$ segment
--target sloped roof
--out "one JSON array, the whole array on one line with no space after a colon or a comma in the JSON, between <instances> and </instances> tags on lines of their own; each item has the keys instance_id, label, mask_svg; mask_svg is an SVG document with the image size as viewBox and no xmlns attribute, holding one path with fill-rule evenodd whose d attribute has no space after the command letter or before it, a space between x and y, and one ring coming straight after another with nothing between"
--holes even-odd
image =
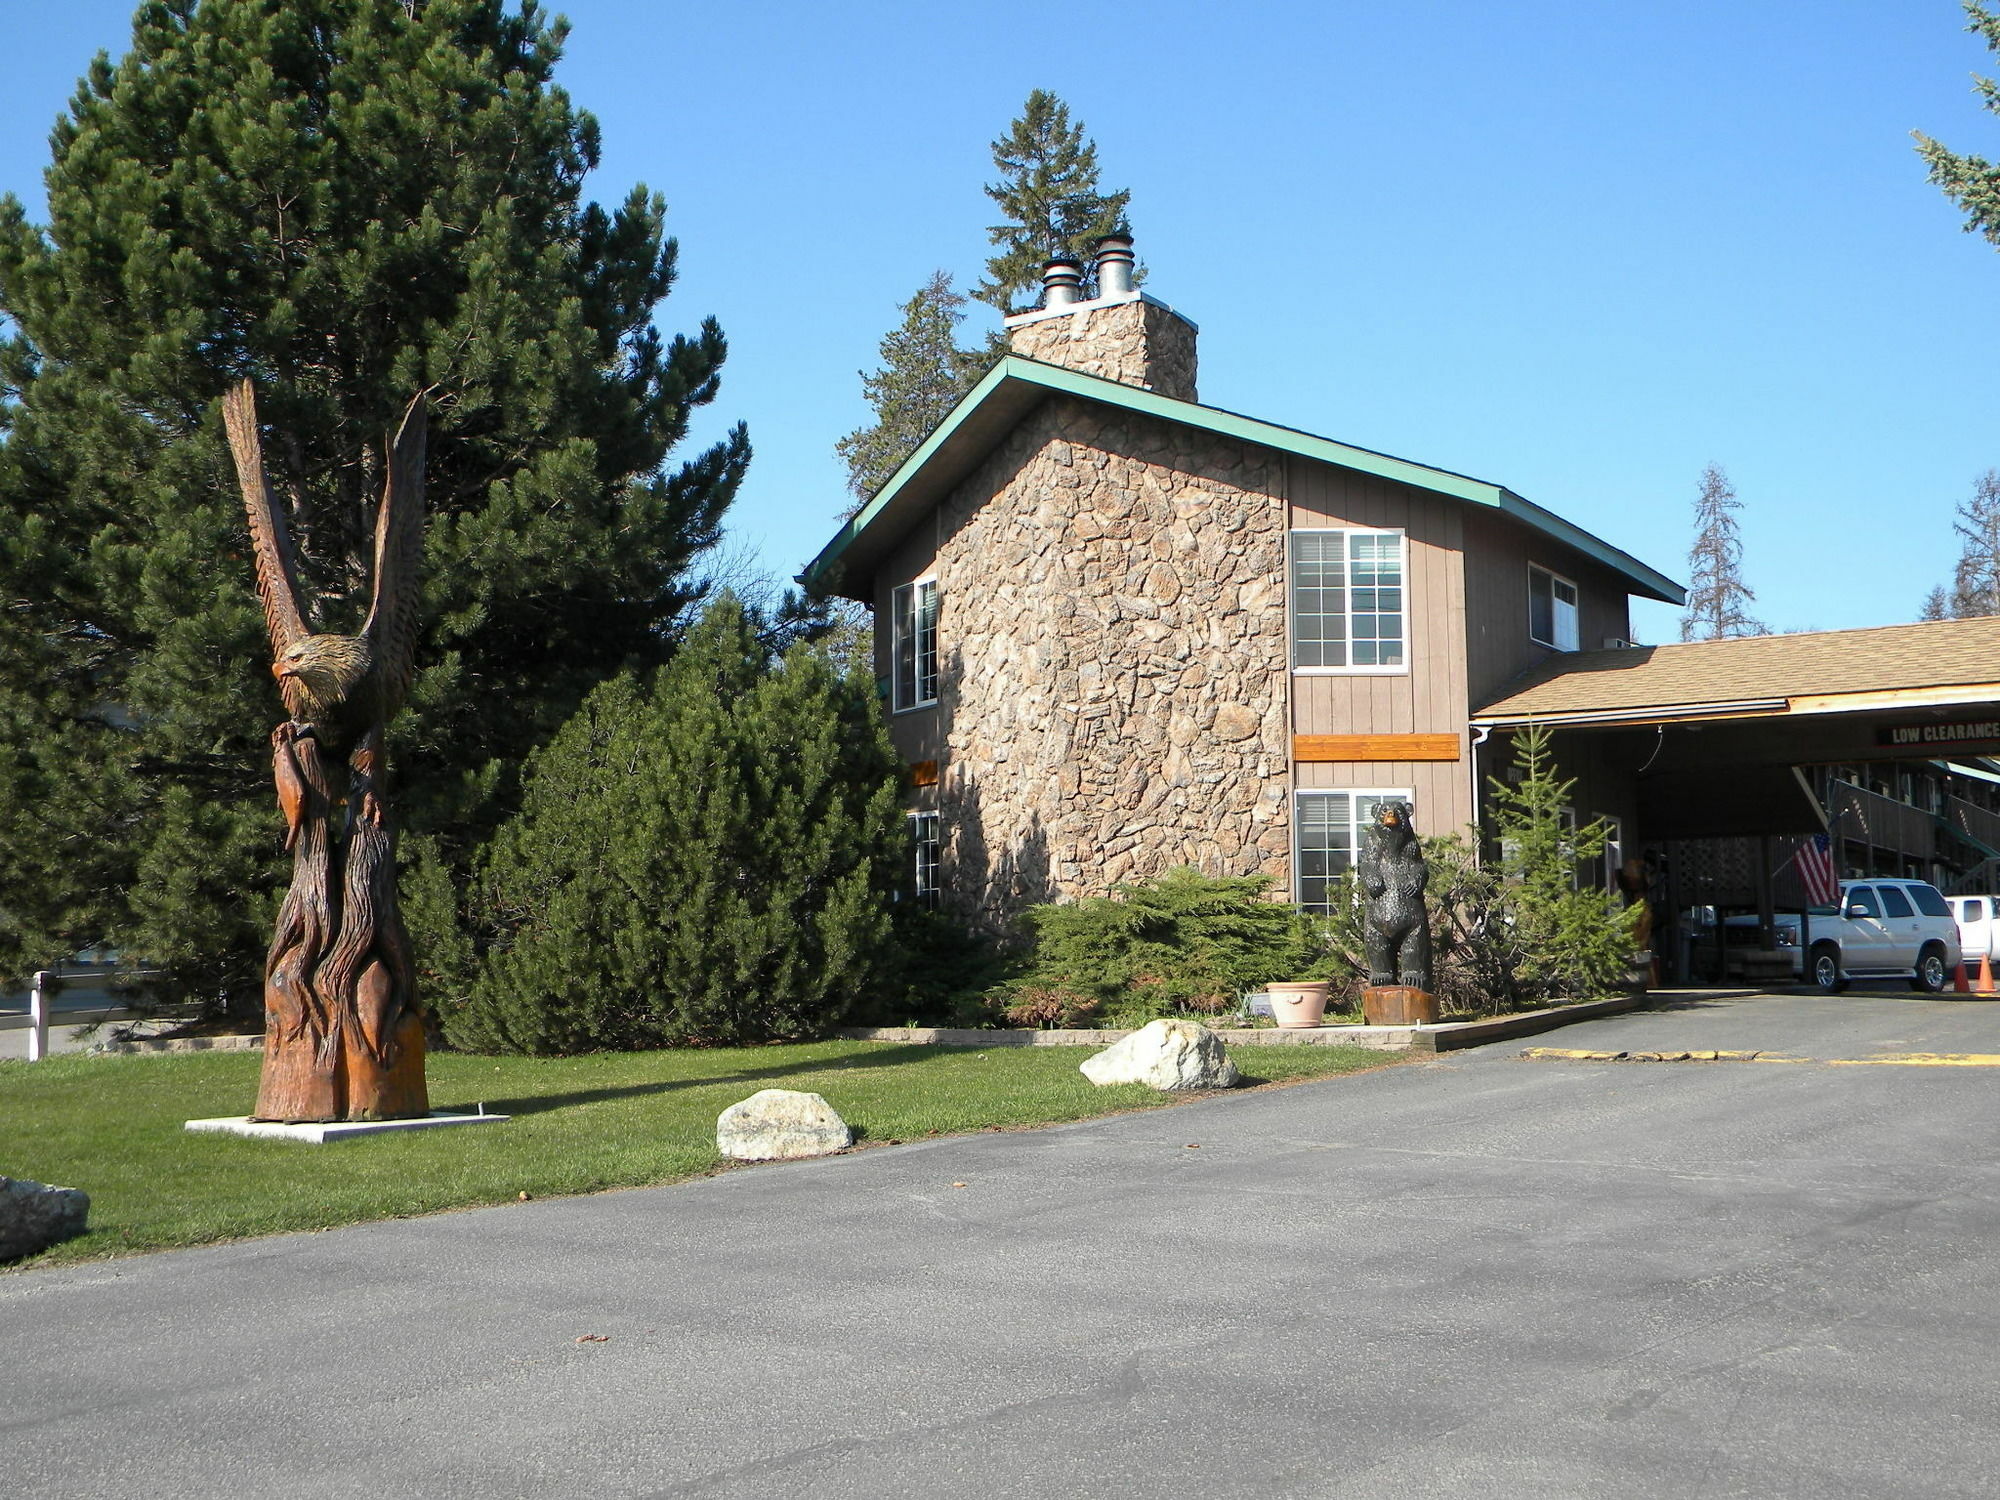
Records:
<instances>
[{"instance_id":1,"label":"sloped roof","mask_svg":"<svg viewBox=\"0 0 2000 1500\"><path fill-rule=\"evenodd\" d=\"M1148 390L1013 355L1003 357L804 570L801 581L818 579L839 565L849 579L866 578L919 516L976 466L1028 412L1055 393L1076 396L1408 484L1502 512L1596 560L1620 576L1632 593L1674 604L1685 603L1682 587L1628 554L1503 487L1201 404L1174 399Z\"/></svg>"},{"instance_id":2,"label":"sloped roof","mask_svg":"<svg viewBox=\"0 0 2000 1500\"><path fill-rule=\"evenodd\" d=\"M1871 707L1901 701L1943 704L2000 700L2000 616L1848 630L1764 636L1559 655L1509 683L1474 715L1474 723L1572 722L1713 717L1725 713L1837 711L1844 706Z\"/></svg>"}]
</instances>

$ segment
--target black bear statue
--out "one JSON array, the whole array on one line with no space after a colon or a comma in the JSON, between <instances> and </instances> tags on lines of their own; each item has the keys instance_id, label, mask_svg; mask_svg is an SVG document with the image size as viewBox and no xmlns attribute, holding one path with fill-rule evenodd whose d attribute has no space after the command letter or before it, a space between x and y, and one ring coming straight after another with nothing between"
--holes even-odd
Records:
<instances>
[{"instance_id":1,"label":"black bear statue","mask_svg":"<svg viewBox=\"0 0 2000 1500\"><path fill-rule=\"evenodd\" d=\"M1367 831L1359 864L1360 881L1367 899L1366 947L1371 987L1400 986L1427 993L1431 991L1432 949L1424 901L1428 872L1412 822L1410 805L1398 799L1380 802Z\"/></svg>"}]
</instances>

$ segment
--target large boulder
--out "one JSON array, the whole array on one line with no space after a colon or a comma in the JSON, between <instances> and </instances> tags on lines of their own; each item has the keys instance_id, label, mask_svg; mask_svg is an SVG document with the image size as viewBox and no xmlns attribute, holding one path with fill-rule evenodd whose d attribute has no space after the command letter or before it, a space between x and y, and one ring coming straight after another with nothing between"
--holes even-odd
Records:
<instances>
[{"instance_id":1,"label":"large boulder","mask_svg":"<svg viewBox=\"0 0 2000 1500\"><path fill-rule=\"evenodd\" d=\"M46 1185L36 1181L0 1176L0 1262L20 1259L85 1231L89 1202L88 1195L77 1189Z\"/></svg>"},{"instance_id":2,"label":"large boulder","mask_svg":"<svg viewBox=\"0 0 2000 1500\"><path fill-rule=\"evenodd\" d=\"M1082 1063L1079 1068L1090 1081L1101 1086L1137 1082L1161 1091L1226 1089L1236 1084L1240 1076L1217 1035L1195 1022L1162 1019L1154 1021Z\"/></svg>"},{"instance_id":3,"label":"large boulder","mask_svg":"<svg viewBox=\"0 0 2000 1500\"><path fill-rule=\"evenodd\" d=\"M716 1141L718 1151L731 1158L750 1161L813 1157L843 1151L853 1144L853 1132L820 1094L778 1089L766 1089L728 1108L718 1117Z\"/></svg>"}]
</instances>

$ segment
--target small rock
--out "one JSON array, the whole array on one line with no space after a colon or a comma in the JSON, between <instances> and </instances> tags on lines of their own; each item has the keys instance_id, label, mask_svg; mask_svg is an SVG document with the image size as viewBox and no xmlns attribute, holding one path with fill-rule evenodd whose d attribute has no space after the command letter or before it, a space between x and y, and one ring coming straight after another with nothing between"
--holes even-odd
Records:
<instances>
[{"instance_id":1,"label":"small rock","mask_svg":"<svg viewBox=\"0 0 2000 1500\"><path fill-rule=\"evenodd\" d=\"M1102 1086L1138 1082L1161 1091L1219 1089L1234 1086L1240 1078L1220 1039L1205 1027L1194 1022L1160 1019L1153 1022L1082 1063L1079 1070L1093 1083Z\"/></svg>"},{"instance_id":2,"label":"small rock","mask_svg":"<svg viewBox=\"0 0 2000 1500\"><path fill-rule=\"evenodd\" d=\"M835 1153L849 1148L853 1142L852 1131L822 1097L814 1093L767 1088L725 1110L717 1120L716 1147L723 1155L740 1160L796 1159Z\"/></svg>"},{"instance_id":3,"label":"small rock","mask_svg":"<svg viewBox=\"0 0 2000 1500\"><path fill-rule=\"evenodd\" d=\"M85 1231L89 1204L88 1194L76 1189L46 1185L36 1181L0 1176L0 1262L17 1259L36 1253Z\"/></svg>"}]
</instances>

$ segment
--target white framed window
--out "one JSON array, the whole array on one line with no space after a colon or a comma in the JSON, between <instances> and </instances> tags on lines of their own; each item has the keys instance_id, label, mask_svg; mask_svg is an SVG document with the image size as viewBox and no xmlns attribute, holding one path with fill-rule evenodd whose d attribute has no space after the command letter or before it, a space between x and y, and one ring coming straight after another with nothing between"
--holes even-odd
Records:
<instances>
[{"instance_id":1,"label":"white framed window","mask_svg":"<svg viewBox=\"0 0 2000 1500\"><path fill-rule=\"evenodd\" d=\"M1414 805L1413 793L1406 789L1300 790L1295 795L1294 840L1294 900L1304 909L1322 914L1330 913L1332 892L1342 874L1355 864L1366 827L1383 801L1398 800Z\"/></svg>"},{"instance_id":2,"label":"white framed window","mask_svg":"<svg viewBox=\"0 0 2000 1500\"><path fill-rule=\"evenodd\" d=\"M938 698L938 597L936 579L923 579L895 588L892 597L892 656L893 708L898 711L933 705Z\"/></svg>"},{"instance_id":3,"label":"white framed window","mask_svg":"<svg viewBox=\"0 0 2000 1500\"><path fill-rule=\"evenodd\" d=\"M1532 564L1529 569L1529 634L1533 642L1562 651L1576 651L1579 647L1578 587L1572 582Z\"/></svg>"},{"instance_id":4,"label":"white framed window","mask_svg":"<svg viewBox=\"0 0 2000 1500\"><path fill-rule=\"evenodd\" d=\"M1620 877L1624 862L1624 840L1622 819L1608 815L1603 818L1607 828L1607 837L1603 852L1604 888L1609 891L1621 890Z\"/></svg>"},{"instance_id":5,"label":"white framed window","mask_svg":"<svg viewBox=\"0 0 2000 1500\"><path fill-rule=\"evenodd\" d=\"M1403 532L1348 529L1299 529L1290 535L1290 591L1294 671L1407 672L1405 584L1407 574L1405 538Z\"/></svg>"},{"instance_id":6,"label":"white framed window","mask_svg":"<svg viewBox=\"0 0 2000 1500\"><path fill-rule=\"evenodd\" d=\"M917 903L934 909L939 903L941 888L940 866L941 838L940 815L936 812L912 812L909 817L914 856L912 889Z\"/></svg>"}]
</instances>

